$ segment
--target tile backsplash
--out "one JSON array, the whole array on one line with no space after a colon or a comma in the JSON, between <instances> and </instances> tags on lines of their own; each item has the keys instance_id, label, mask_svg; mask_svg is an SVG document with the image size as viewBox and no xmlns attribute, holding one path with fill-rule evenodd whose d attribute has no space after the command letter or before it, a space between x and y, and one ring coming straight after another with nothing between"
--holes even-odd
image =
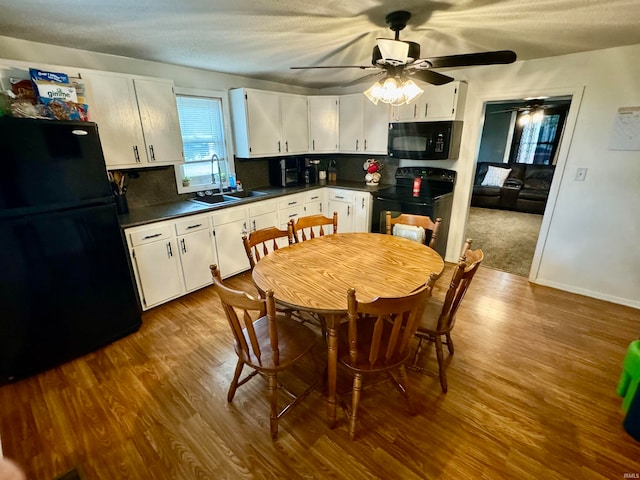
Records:
<instances>
[{"instance_id":1,"label":"tile backsplash","mask_svg":"<svg viewBox=\"0 0 640 480\"><path fill-rule=\"evenodd\" d=\"M127 201L130 209L184 200L195 196L195 194L178 194L173 166L167 166L130 171L124 170L127 176ZM382 172L382 183L395 183L394 175L399 161L383 155L358 155L336 154L334 155L309 155L308 158L320 158L327 162L332 159L336 160L337 175L338 181L360 181L364 183L365 172L363 168L364 161L368 158L375 158L382 161L384 165ZM268 163L270 159L260 159L244 160L235 159L236 178L242 182L245 189L255 189L269 185Z\"/></svg>"}]
</instances>

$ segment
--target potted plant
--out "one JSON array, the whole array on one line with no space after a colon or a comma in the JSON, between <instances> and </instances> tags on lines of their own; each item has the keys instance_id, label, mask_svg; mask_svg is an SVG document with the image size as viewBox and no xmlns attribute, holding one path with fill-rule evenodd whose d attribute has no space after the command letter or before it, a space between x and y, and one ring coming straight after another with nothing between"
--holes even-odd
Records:
<instances>
[{"instance_id":1,"label":"potted plant","mask_svg":"<svg viewBox=\"0 0 640 480\"><path fill-rule=\"evenodd\" d=\"M189 187L190 185L190 181L191 181L190 177L186 176L185 175L182 179L182 185L185 187Z\"/></svg>"}]
</instances>

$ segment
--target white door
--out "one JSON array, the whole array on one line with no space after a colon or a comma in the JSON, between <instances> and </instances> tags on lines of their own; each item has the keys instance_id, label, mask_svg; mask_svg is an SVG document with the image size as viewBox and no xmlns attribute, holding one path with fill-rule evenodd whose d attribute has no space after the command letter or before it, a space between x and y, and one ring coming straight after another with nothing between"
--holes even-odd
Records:
<instances>
[{"instance_id":1,"label":"white door","mask_svg":"<svg viewBox=\"0 0 640 480\"><path fill-rule=\"evenodd\" d=\"M142 290L144 302L147 308L183 294L182 278L182 273L180 269L178 248L175 239L165 240L139 246L134 249L134 259Z\"/></svg>"},{"instance_id":2,"label":"white door","mask_svg":"<svg viewBox=\"0 0 640 480\"><path fill-rule=\"evenodd\" d=\"M308 108L307 97L299 95L282 95L280 98L280 116L282 128L282 140L284 144L282 146L283 153L307 153L309 149Z\"/></svg>"},{"instance_id":3,"label":"white door","mask_svg":"<svg viewBox=\"0 0 640 480\"><path fill-rule=\"evenodd\" d=\"M242 235L248 232L246 221L242 220L237 221L215 226L215 239L217 251L218 265L220 271L223 278L248 270L250 266L244 247L242 240Z\"/></svg>"},{"instance_id":4,"label":"white door","mask_svg":"<svg viewBox=\"0 0 640 480\"><path fill-rule=\"evenodd\" d=\"M184 161L182 140L175 96L172 82L160 80L134 79L134 82L147 151L147 156L151 164L164 163L180 163Z\"/></svg>"},{"instance_id":5,"label":"white door","mask_svg":"<svg viewBox=\"0 0 640 480\"><path fill-rule=\"evenodd\" d=\"M178 237L178 245L185 282L186 290L190 291L212 283L212 278L209 266L217 263L212 235L210 229L204 229Z\"/></svg>"},{"instance_id":6,"label":"white door","mask_svg":"<svg viewBox=\"0 0 640 480\"><path fill-rule=\"evenodd\" d=\"M363 105L363 131L364 143L363 148L364 152L369 153L387 154L389 113L389 105L385 104L381 104L375 105L365 98Z\"/></svg>"},{"instance_id":7,"label":"white door","mask_svg":"<svg viewBox=\"0 0 640 480\"><path fill-rule=\"evenodd\" d=\"M354 209L354 231L359 232L369 232L371 225L371 194L364 192L355 192Z\"/></svg>"},{"instance_id":8,"label":"white door","mask_svg":"<svg viewBox=\"0 0 640 480\"><path fill-rule=\"evenodd\" d=\"M281 129L279 96L277 93L252 90L247 90L246 95L248 123L248 131L250 142L251 156L266 155L277 155L284 152L284 146L281 141Z\"/></svg>"},{"instance_id":9,"label":"white door","mask_svg":"<svg viewBox=\"0 0 640 480\"><path fill-rule=\"evenodd\" d=\"M452 82L448 84L438 86L430 85L425 90L424 96L427 104L425 112L427 120L445 120L453 118L457 95L456 94L459 82Z\"/></svg>"},{"instance_id":10,"label":"white door","mask_svg":"<svg viewBox=\"0 0 640 480\"><path fill-rule=\"evenodd\" d=\"M319 153L325 153L336 152L338 149L338 96L308 96L309 112L310 152Z\"/></svg>"},{"instance_id":11,"label":"white door","mask_svg":"<svg viewBox=\"0 0 640 480\"><path fill-rule=\"evenodd\" d=\"M87 73L85 77L85 83L89 105L89 115L91 120L97 123L106 165L109 169L124 166L147 166L144 140L133 81L130 77L116 75Z\"/></svg>"},{"instance_id":12,"label":"white door","mask_svg":"<svg viewBox=\"0 0 640 480\"><path fill-rule=\"evenodd\" d=\"M362 141L363 103L362 101L364 97L362 94L354 94L350 95L341 95L339 101L339 152L361 152L363 149Z\"/></svg>"},{"instance_id":13,"label":"white door","mask_svg":"<svg viewBox=\"0 0 640 480\"><path fill-rule=\"evenodd\" d=\"M329 200L328 205L329 210L332 216L334 211L338 213L338 233L346 233L353 232L353 205L350 203L332 200Z\"/></svg>"}]
</instances>

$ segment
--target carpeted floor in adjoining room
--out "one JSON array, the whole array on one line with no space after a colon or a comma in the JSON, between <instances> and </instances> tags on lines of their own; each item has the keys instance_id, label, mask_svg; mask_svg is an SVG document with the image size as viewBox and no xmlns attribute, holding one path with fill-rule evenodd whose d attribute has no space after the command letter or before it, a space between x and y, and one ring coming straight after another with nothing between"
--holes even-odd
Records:
<instances>
[{"instance_id":1,"label":"carpeted floor in adjoining room","mask_svg":"<svg viewBox=\"0 0 640 480\"><path fill-rule=\"evenodd\" d=\"M543 216L541 215L493 209L470 207L465 237L473 239L472 249L481 248L486 256L483 265L517 275L528 277L536 245Z\"/></svg>"}]
</instances>

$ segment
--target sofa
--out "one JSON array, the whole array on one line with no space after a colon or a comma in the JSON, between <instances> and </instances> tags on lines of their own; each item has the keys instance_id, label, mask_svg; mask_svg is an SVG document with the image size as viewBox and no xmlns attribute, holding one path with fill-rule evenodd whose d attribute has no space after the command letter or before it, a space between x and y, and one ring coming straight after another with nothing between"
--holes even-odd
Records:
<instances>
[{"instance_id":1,"label":"sofa","mask_svg":"<svg viewBox=\"0 0 640 480\"><path fill-rule=\"evenodd\" d=\"M554 165L520 164L511 164L499 162L478 162L476 169L472 197L471 206L477 207L503 209L543 215L546 204L555 168Z\"/></svg>"}]
</instances>

